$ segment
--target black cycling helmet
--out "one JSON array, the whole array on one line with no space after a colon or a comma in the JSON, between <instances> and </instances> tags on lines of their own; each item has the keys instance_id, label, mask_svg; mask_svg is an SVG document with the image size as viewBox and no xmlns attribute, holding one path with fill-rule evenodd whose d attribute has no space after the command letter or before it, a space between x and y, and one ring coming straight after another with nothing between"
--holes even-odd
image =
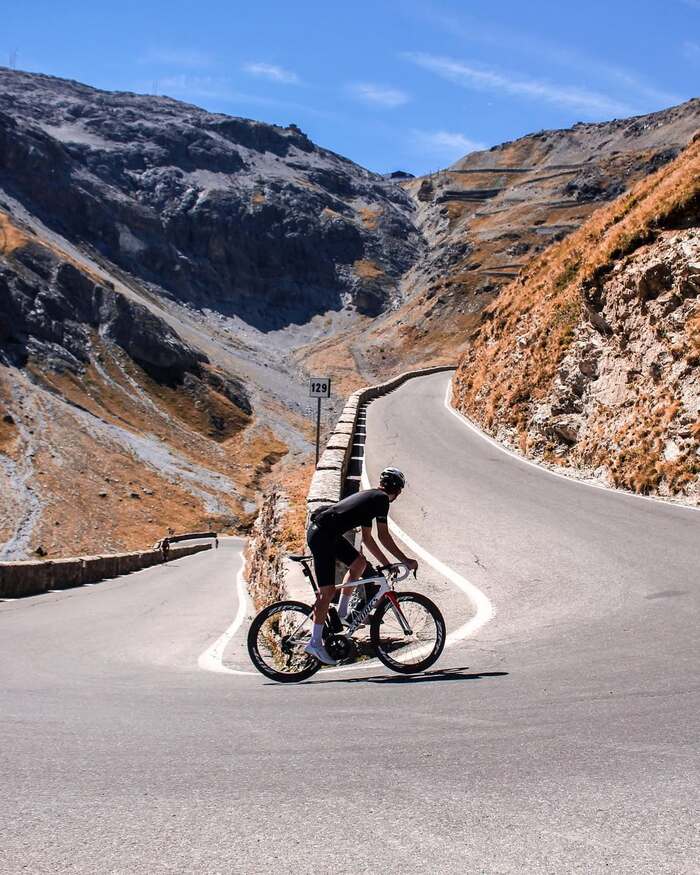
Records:
<instances>
[{"instance_id":1,"label":"black cycling helmet","mask_svg":"<svg viewBox=\"0 0 700 875\"><path fill-rule=\"evenodd\" d=\"M392 467L386 467L381 473L379 479L379 486L390 492L397 492L403 489L407 483L404 475L399 469Z\"/></svg>"}]
</instances>

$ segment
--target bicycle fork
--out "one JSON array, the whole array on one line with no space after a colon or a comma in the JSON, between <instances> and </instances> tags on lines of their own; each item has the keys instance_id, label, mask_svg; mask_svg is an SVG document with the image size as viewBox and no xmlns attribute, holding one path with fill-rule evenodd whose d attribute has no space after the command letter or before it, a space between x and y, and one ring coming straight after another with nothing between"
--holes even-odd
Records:
<instances>
[{"instance_id":1,"label":"bicycle fork","mask_svg":"<svg viewBox=\"0 0 700 875\"><path fill-rule=\"evenodd\" d=\"M385 594L385 596L389 601L392 607L392 609L405 635L412 635L412 630L403 613L401 610L398 597L394 591L390 591Z\"/></svg>"}]
</instances>

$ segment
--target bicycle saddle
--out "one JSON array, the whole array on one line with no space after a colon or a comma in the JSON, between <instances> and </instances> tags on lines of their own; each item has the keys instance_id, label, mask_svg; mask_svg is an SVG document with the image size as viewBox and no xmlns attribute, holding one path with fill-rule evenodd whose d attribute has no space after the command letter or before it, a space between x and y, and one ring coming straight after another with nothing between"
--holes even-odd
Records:
<instances>
[{"instance_id":1,"label":"bicycle saddle","mask_svg":"<svg viewBox=\"0 0 700 875\"><path fill-rule=\"evenodd\" d=\"M313 558L312 555L306 555L298 554L296 555L289 555L288 558L293 561L297 562L301 562L306 560L310 560Z\"/></svg>"}]
</instances>

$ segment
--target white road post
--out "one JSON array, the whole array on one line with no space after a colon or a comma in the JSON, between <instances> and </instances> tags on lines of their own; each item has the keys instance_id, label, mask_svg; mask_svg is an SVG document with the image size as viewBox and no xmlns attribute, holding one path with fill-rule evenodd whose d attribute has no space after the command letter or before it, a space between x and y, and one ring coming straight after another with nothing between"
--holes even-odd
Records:
<instances>
[{"instance_id":1,"label":"white road post","mask_svg":"<svg viewBox=\"0 0 700 875\"><path fill-rule=\"evenodd\" d=\"M322 398L330 398L331 382L330 377L311 377L309 387L309 396L317 399L316 447L316 465L318 464L320 452L320 432L321 402Z\"/></svg>"}]
</instances>

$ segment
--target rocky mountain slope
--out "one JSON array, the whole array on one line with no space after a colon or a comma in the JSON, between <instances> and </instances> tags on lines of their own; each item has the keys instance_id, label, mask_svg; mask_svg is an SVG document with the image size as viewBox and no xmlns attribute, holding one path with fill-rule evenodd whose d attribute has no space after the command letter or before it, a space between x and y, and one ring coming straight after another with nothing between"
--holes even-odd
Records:
<instances>
[{"instance_id":1,"label":"rocky mountain slope","mask_svg":"<svg viewBox=\"0 0 700 875\"><path fill-rule=\"evenodd\" d=\"M444 171L402 184L416 202L416 224L426 240L426 252L408 271L402 279L403 305L370 324L356 351L369 373L403 362L423 364L448 362L463 347L483 308L540 252L578 228L599 208L678 155L700 127L700 100L696 99L676 107L644 116L596 124L578 124L570 129L539 132L465 157Z\"/></svg>"},{"instance_id":2,"label":"rocky mountain slope","mask_svg":"<svg viewBox=\"0 0 700 875\"><path fill-rule=\"evenodd\" d=\"M652 174L606 208L599 210L583 227L539 256L486 310L484 322L459 366L454 393L456 405L499 439L537 459L594 476L607 483L642 493L681 497L693 503L700 503L700 136L675 161Z\"/></svg>"},{"instance_id":3,"label":"rocky mountain slope","mask_svg":"<svg viewBox=\"0 0 700 875\"><path fill-rule=\"evenodd\" d=\"M246 526L252 517L259 478L288 451L306 452L310 427L304 416L304 376L289 359L289 351L322 331L385 308L397 295L398 281L422 248L411 220L411 199L397 185L315 145L300 131L217 115L165 98L108 93L50 77L0 69L0 541L5 559L36 551L50 555L94 549L96 535L106 549L140 546L160 536L169 527Z\"/></svg>"},{"instance_id":4,"label":"rocky mountain slope","mask_svg":"<svg viewBox=\"0 0 700 875\"><path fill-rule=\"evenodd\" d=\"M0 558L12 558L144 546L171 528L210 526L240 530L251 523L262 478L283 459L294 472L307 457L312 428L305 388L310 372L332 376L337 399L325 408L329 420L343 394L368 379L383 378L413 362L450 362L465 346L483 308L518 269L553 241L579 226L598 206L676 155L699 124L699 101L639 119L538 134L471 156L429 179L376 175L312 143L296 126L281 127L215 114L163 97L103 92L75 82L0 68Z\"/></svg>"},{"instance_id":5,"label":"rocky mountain slope","mask_svg":"<svg viewBox=\"0 0 700 875\"><path fill-rule=\"evenodd\" d=\"M96 252L140 280L155 284L174 299L236 316L267 331L351 304L375 314L394 293L396 282L416 259L418 237L410 220L411 200L398 186L312 143L296 126L283 128L212 113L168 98L98 91L81 84L43 76L0 69L0 149L3 184L54 229L71 240L92 246Z\"/></svg>"}]
</instances>

